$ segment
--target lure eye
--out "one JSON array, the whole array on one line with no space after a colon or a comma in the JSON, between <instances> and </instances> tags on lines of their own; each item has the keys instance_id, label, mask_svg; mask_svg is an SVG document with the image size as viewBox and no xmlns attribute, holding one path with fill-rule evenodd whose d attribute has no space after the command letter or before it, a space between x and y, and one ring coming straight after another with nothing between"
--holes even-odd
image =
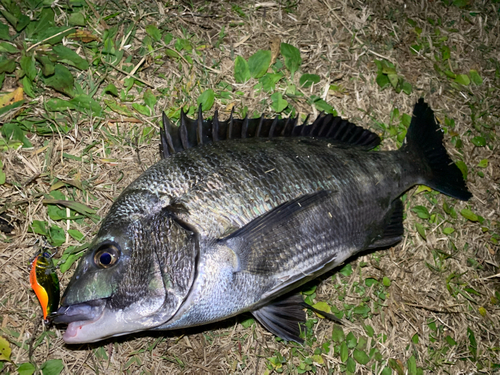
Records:
<instances>
[{"instance_id":1,"label":"lure eye","mask_svg":"<svg viewBox=\"0 0 500 375\"><path fill-rule=\"evenodd\" d=\"M120 249L118 244L113 242L114 243L106 243L101 245L97 250L94 255L94 262L97 267L105 269L111 267L116 263L119 258L120 254Z\"/></svg>"}]
</instances>

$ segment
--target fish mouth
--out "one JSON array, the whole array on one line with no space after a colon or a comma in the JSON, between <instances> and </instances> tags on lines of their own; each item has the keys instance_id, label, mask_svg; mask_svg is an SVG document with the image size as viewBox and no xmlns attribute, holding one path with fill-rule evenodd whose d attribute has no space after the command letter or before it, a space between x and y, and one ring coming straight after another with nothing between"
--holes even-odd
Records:
<instances>
[{"instance_id":1,"label":"fish mouth","mask_svg":"<svg viewBox=\"0 0 500 375\"><path fill-rule=\"evenodd\" d=\"M105 310L104 308L106 304L106 299L99 299L78 304L66 306L62 306L55 312L49 316L50 321L56 324L68 324L67 328L63 336L64 341L68 343L72 343L79 332L85 326L96 322L102 317Z\"/></svg>"},{"instance_id":2,"label":"fish mouth","mask_svg":"<svg viewBox=\"0 0 500 375\"><path fill-rule=\"evenodd\" d=\"M80 344L96 342L112 337L124 335L140 331L151 329L160 325L164 322L163 316L159 321L155 314L163 299L156 305L132 304L123 309L115 309L110 306L110 298L103 298L71 305L63 306L56 312L50 315L51 321L55 324L68 324L63 339L66 344Z\"/></svg>"}]
</instances>

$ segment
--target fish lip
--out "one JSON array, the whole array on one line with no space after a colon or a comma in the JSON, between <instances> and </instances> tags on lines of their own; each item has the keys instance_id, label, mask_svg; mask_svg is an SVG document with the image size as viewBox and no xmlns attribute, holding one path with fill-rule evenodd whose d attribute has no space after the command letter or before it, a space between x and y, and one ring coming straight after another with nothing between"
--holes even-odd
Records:
<instances>
[{"instance_id":1,"label":"fish lip","mask_svg":"<svg viewBox=\"0 0 500 375\"><path fill-rule=\"evenodd\" d=\"M70 324L74 322L91 322L96 320L102 315L107 299L102 299L92 300L77 304L65 306L61 306L58 310L49 316L50 321L55 324Z\"/></svg>"}]
</instances>

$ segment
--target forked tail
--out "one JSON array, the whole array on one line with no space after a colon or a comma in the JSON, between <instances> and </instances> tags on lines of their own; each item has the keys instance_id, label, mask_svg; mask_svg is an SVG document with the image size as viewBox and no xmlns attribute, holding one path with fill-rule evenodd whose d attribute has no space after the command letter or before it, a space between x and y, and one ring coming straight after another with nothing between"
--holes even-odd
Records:
<instances>
[{"instance_id":1,"label":"forked tail","mask_svg":"<svg viewBox=\"0 0 500 375\"><path fill-rule=\"evenodd\" d=\"M461 171L453 162L450 158L443 144L443 133L437 124L432 110L421 97L415 106L411 123L406 136L406 142L401 151L409 153L415 161L418 166L418 170L422 179L422 183L442 193L461 200L468 200L473 196L468 190Z\"/></svg>"}]
</instances>

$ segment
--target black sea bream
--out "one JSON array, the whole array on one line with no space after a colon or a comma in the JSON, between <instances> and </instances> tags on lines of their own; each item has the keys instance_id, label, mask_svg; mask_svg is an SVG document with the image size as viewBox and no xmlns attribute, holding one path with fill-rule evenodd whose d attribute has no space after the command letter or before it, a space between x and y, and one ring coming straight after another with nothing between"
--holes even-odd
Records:
<instances>
[{"instance_id":1,"label":"black sea bream","mask_svg":"<svg viewBox=\"0 0 500 375\"><path fill-rule=\"evenodd\" d=\"M212 121L190 120L182 113L180 127L174 127L165 116L162 138L163 159L151 167L125 189L112 206L88 252L81 261L63 296L61 307L53 318L56 323L69 323L63 339L68 343L84 343L145 330L171 330L211 323L245 312L251 312L268 330L285 339L300 342L300 322L306 321L301 298L288 292L340 264L359 251L392 246L401 240L403 233L403 206L399 196L414 185L423 184L457 199L466 200L471 197L459 169L451 161L442 143L444 135L436 123L433 112L422 99L416 105L404 145L397 151L369 151L381 142L378 136L337 117L320 115L312 125L297 125L297 119L274 120L254 119L219 121L216 115Z\"/></svg>"}]
</instances>

